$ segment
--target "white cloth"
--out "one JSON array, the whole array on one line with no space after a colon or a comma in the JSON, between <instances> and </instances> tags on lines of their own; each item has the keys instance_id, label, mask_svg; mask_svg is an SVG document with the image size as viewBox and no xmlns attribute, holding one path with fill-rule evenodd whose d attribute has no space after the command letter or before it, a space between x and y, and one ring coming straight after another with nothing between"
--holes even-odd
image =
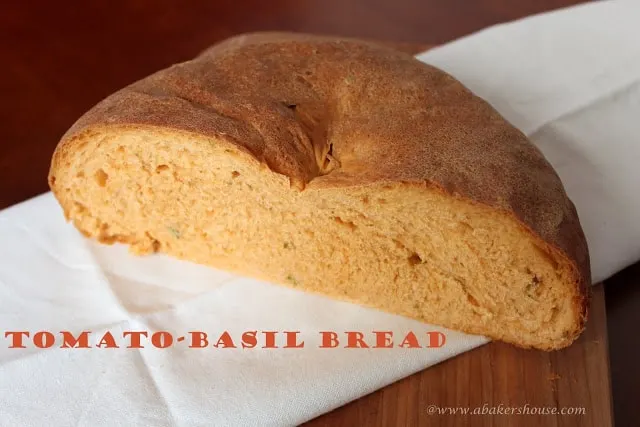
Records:
<instances>
[{"instance_id":1,"label":"white cloth","mask_svg":"<svg viewBox=\"0 0 640 427\"><path fill-rule=\"evenodd\" d=\"M85 240L65 220L50 193L0 211L0 426L277 426L298 424L427 367L487 342L485 338L453 332L398 317L159 256L140 258L129 256L122 246L107 247ZM492 28L420 55L420 59L445 69L489 101L512 122L530 135L557 169L579 211L591 250L594 280L599 281L640 258L640 199L636 196L640 175L640 33L640 1L604 2L563 10ZM27 349L10 349L4 331L42 331L92 331L91 343L110 330L120 344L123 330L169 331L179 336L195 330L208 332L214 342L225 329L234 337L246 330L300 331L306 345L303 349L189 349L184 342L167 349L156 349L143 339L144 349L60 349L61 337L53 348L38 349L27 339ZM318 349L318 330L347 331L392 330L398 339L407 332L446 331L447 342L441 349Z\"/></svg>"}]
</instances>

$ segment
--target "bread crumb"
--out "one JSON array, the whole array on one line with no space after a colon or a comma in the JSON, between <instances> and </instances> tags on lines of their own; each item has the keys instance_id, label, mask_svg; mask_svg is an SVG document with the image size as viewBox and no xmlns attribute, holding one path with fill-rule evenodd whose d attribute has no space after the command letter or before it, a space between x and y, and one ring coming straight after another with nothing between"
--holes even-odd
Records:
<instances>
[{"instance_id":1,"label":"bread crumb","mask_svg":"<svg viewBox=\"0 0 640 427\"><path fill-rule=\"evenodd\" d=\"M550 373L547 378L550 381L556 381L561 379L561 376L559 374L555 373Z\"/></svg>"}]
</instances>

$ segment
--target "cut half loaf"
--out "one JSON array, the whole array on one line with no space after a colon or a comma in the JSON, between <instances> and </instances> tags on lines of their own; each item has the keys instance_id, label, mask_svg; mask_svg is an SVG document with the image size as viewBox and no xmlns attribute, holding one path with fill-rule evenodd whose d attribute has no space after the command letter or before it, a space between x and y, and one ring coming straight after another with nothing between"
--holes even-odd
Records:
<instances>
[{"instance_id":1,"label":"cut half loaf","mask_svg":"<svg viewBox=\"0 0 640 427\"><path fill-rule=\"evenodd\" d=\"M138 255L157 252L387 311L473 334L479 334L521 346L550 350L568 346L582 331L586 317L590 273L588 251L575 209L566 195L560 179L538 149L489 105L447 74L399 51L362 41L290 34L255 34L227 40L190 61L169 67L114 94L90 110L65 134L54 155L48 182L67 216L83 234L107 243L124 242Z\"/></svg>"}]
</instances>

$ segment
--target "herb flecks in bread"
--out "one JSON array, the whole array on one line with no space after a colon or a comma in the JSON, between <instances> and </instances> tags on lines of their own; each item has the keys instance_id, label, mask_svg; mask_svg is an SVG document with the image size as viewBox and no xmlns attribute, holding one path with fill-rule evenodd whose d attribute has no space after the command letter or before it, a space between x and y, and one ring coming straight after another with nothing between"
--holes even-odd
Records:
<instances>
[{"instance_id":1,"label":"herb flecks in bread","mask_svg":"<svg viewBox=\"0 0 640 427\"><path fill-rule=\"evenodd\" d=\"M367 42L292 34L257 34L234 38L213 47L194 59L157 73L114 94L85 114L64 136L53 157L49 182L66 215L82 233L106 243L124 242L137 254L158 252L376 308L474 334L480 334L522 346L551 350L570 345L584 328L590 272L587 246L573 205L566 195L561 181L540 152L492 108L450 76L403 53Z\"/></svg>"}]
</instances>

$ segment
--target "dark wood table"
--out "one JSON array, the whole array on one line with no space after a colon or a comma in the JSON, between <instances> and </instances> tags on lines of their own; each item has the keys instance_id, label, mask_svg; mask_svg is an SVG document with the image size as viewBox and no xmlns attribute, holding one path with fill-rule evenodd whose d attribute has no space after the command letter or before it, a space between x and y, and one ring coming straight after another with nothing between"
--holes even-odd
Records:
<instances>
[{"instance_id":1,"label":"dark wood table","mask_svg":"<svg viewBox=\"0 0 640 427\"><path fill-rule=\"evenodd\" d=\"M194 56L209 45L237 33L261 30L302 31L408 43L404 46L440 44L490 25L577 3L577 0L522 0L514 3L501 0L316 0L156 1L129 0L74 3L13 1L3 3L0 16L0 209L47 191L46 176L52 151L61 135L84 111L112 92L159 69ZM640 344L633 339L633 326L640 324L640 274L638 264L595 288L592 312L587 331L574 346L559 352L549 353L519 350L496 342L428 369L308 423L312 426L520 425L611 426L611 380L616 425L636 425L637 401L635 386L640 383L640 372L634 367L640 353ZM485 405L586 406L585 416L489 417L429 416L428 405L473 407Z\"/></svg>"}]
</instances>

